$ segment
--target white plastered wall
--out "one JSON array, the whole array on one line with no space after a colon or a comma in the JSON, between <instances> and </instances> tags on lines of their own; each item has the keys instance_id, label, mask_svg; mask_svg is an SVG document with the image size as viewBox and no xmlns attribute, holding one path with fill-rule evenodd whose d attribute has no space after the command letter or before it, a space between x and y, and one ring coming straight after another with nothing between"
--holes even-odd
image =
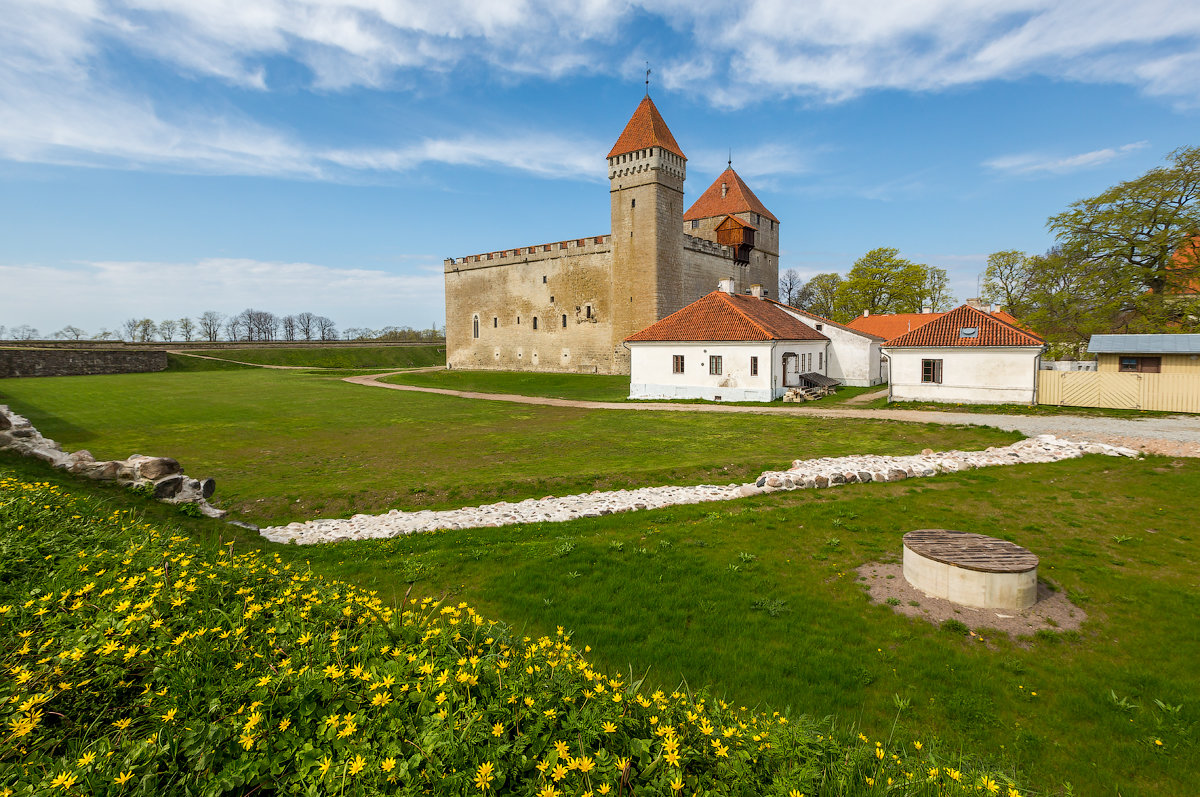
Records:
<instances>
[{"instance_id":1,"label":"white plastered wall","mask_svg":"<svg viewBox=\"0 0 1200 797\"><path fill-rule=\"evenodd\" d=\"M630 398L641 399L694 398L725 401L770 401L784 394L782 358L786 352L812 355L813 370L817 370L817 353L825 351L826 341L764 341L760 342L659 342L627 343L631 353L631 375ZM709 356L722 356L722 373L718 375L709 374ZM682 355L684 359L684 373L673 373L673 355ZM758 357L758 376L750 376L750 357Z\"/></svg>"},{"instance_id":2,"label":"white plastered wall","mask_svg":"<svg viewBox=\"0 0 1200 797\"><path fill-rule=\"evenodd\" d=\"M889 400L894 401L929 401L959 403L1034 403L1038 365L1041 347L888 347L883 352L890 357L891 378ZM940 384L922 382L922 361L927 359L942 359L942 380Z\"/></svg>"},{"instance_id":3,"label":"white plastered wall","mask_svg":"<svg viewBox=\"0 0 1200 797\"><path fill-rule=\"evenodd\" d=\"M791 315L808 326L820 332L830 339L828 350L829 363L825 374L839 380L846 386L873 386L887 381L887 365L881 366L881 340L852 331L784 308Z\"/></svg>"}]
</instances>

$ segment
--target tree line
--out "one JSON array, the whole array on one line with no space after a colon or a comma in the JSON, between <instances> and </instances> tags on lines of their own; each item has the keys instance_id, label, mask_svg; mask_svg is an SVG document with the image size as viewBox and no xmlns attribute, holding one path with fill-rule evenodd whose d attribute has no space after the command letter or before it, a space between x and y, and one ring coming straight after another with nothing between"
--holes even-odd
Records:
<instances>
[{"instance_id":1,"label":"tree line","mask_svg":"<svg viewBox=\"0 0 1200 797\"><path fill-rule=\"evenodd\" d=\"M406 326L388 326L375 330L364 327L348 327L339 334L336 324L328 317L305 311L293 315L279 316L270 312L249 308L236 314L227 316L215 311L207 311L194 318L165 319L157 322L148 318L129 318L116 330L103 329L91 335L77 326L69 325L52 334L52 339L69 340L122 340L145 343L157 341L208 342L228 341L233 342L361 341L400 342L438 341L445 337L435 324L430 329L416 330ZM23 324L10 329L0 324L0 338L25 341L42 339L36 328Z\"/></svg>"},{"instance_id":2,"label":"tree line","mask_svg":"<svg viewBox=\"0 0 1200 797\"><path fill-rule=\"evenodd\" d=\"M1052 356L1082 356L1091 335L1109 333L1173 333L1200 332L1200 146L1172 151L1165 165L1076 202L1046 221L1057 243L1042 255L1007 249L990 254L981 281L981 300L1001 306L1049 342ZM844 277L837 273L817 274L805 283L794 268L780 276L779 293L781 301L843 323L866 311L873 314L947 310L955 306L945 270L907 261L893 248L878 248L863 255Z\"/></svg>"},{"instance_id":3,"label":"tree line","mask_svg":"<svg viewBox=\"0 0 1200 797\"><path fill-rule=\"evenodd\" d=\"M935 312L949 310L956 304L949 287L949 278L945 269L914 262L900 256L898 248L880 247L869 251L856 261L845 277L837 273L821 273L804 282L795 268L788 269L780 275L779 294L781 301L835 321L844 323L865 312L872 314L916 313L928 308Z\"/></svg>"}]
</instances>

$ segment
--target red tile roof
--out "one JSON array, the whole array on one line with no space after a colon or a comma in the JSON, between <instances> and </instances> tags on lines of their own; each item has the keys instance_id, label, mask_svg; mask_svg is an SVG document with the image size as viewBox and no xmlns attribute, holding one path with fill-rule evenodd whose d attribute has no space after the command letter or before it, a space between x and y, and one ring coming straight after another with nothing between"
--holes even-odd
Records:
<instances>
[{"instance_id":1,"label":"red tile roof","mask_svg":"<svg viewBox=\"0 0 1200 797\"><path fill-rule=\"evenodd\" d=\"M630 342L678 341L755 341L778 340L828 340L828 338L787 313L775 303L751 296L731 294L718 290L705 296L626 339Z\"/></svg>"},{"instance_id":2,"label":"red tile roof","mask_svg":"<svg viewBox=\"0 0 1200 797\"><path fill-rule=\"evenodd\" d=\"M885 314L856 317L846 325L852 329L889 340L913 330L941 317L945 313L905 313L903 314Z\"/></svg>"},{"instance_id":3,"label":"red tile roof","mask_svg":"<svg viewBox=\"0 0 1200 797\"><path fill-rule=\"evenodd\" d=\"M818 315L809 311L772 300L768 300L793 313L797 313L821 323L826 324L841 329L853 332L866 337L874 338L882 342L887 338L849 326Z\"/></svg>"},{"instance_id":4,"label":"red tile roof","mask_svg":"<svg viewBox=\"0 0 1200 797\"><path fill-rule=\"evenodd\" d=\"M778 220L763 204L733 169L729 166L684 214L684 221L748 212L754 212L777 222ZM722 196L722 183L726 186L725 196Z\"/></svg>"},{"instance_id":5,"label":"red tile roof","mask_svg":"<svg viewBox=\"0 0 1200 797\"><path fill-rule=\"evenodd\" d=\"M678 144L650 97L646 96L639 105L609 153L608 158L655 146L661 147L687 160Z\"/></svg>"},{"instance_id":6,"label":"red tile roof","mask_svg":"<svg viewBox=\"0 0 1200 797\"><path fill-rule=\"evenodd\" d=\"M1041 346L1046 343L1043 339L991 314L967 305L963 305L911 331L887 341L884 347L936 347L957 346L984 347L1007 346ZM973 337L963 337L960 331L966 328L978 330Z\"/></svg>"}]
</instances>

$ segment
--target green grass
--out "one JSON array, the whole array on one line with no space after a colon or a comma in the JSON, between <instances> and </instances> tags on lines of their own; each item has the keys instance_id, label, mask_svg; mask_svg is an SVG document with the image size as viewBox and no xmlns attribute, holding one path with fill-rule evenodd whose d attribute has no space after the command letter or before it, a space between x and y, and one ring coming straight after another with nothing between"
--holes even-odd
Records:
<instances>
[{"instance_id":1,"label":"green grass","mask_svg":"<svg viewBox=\"0 0 1200 797\"><path fill-rule=\"evenodd\" d=\"M954 412L961 412L977 414L993 414L1043 416L1071 415L1075 416L1129 418L1165 417L1187 413L1069 406L1008 404L966 404L913 401L888 402L887 397L875 399L857 406L869 409L885 409Z\"/></svg>"},{"instance_id":2,"label":"green grass","mask_svg":"<svg viewBox=\"0 0 1200 797\"><path fill-rule=\"evenodd\" d=\"M763 470L788 467L793 459L861 451L914 454L924 448L981 448L1018 439L1014 434L993 429L737 415L588 410L485 402L351 385L332 377L284 371L248 370L1 380L0 398L70 450L85 448L100 459L124 458L135 452L168 455L181 461L189 475L217 479L219 504L260 525L399 508L440 508L632 486L753 481Z\"/></svg>"},{"instance_id":3,"label":"green grass","mask_svg":"<svg viewBox=\"0 0 1200 797\"><path fill-rule=\"evenodd\" d=\"M629 402L629 377L625 375L595 375L489 371L448 370L433 372L401 374L380 380L389 383L484 393L521 395L576 400L615 402ZM844 402L848 398L877 390L879 386L871 388L848 387L839 389L836 394L807 404L818 404L822 406ZM655 402L710 404L715 402L696 399L656 400ZM742 406L763 406L763 402L722 402Z\"/></svg>"},{"instance_id":4,"label":"green grass","mask_svg":"<svg viewBox=\"0 0 1200 797\"><path fill-rule=\"evenodd\" d=\"M451 595L533 636L567 627L600 665L649 674L650 682L708 684L740 705L766 704L859 724L871 738L887 738L899 699L904 702L896 738L940 751L976 753L1052 793L1149 795L1189 793L1200 776L1196 739L1200 694L1200 593L1194 496L1200 493L1200 460L1149 459L1137 462L1093 456L1050 465L997 468L899 483L858 485L575 521L429 534L395 540L311 547L272 546L227 525L183 518L194 533L269 549L322 573L380 591L385 603L405 593ZM445 506L647 482L734 481L793 459L862 450L894 451L983 446L1013 439L995 430L864 422L526 407L355 387L335 380L286 372L234 371L0 381L0 397L57 440L110 457L140 452L177 456L193 476L218 475L218 497L253 519L326 515L316 505L364 512L395 505ZM984 631L982 643L869 604L852 571L862 563L898 557L902 532L918 527L945 527L999 536L1027 546L1042 558L1041 574L1090 615L1082 630L1018 641ZM70 478L27 462L21 466L69 483Z\"/></svg>"},{"instance_id":5,"label":"green grass","mask_svg":"<svg viewBox=\"0 0 1200 797\"><path fill-rule=\"evenodd\" d=\"M193 352L201 355L245 363L323 368L360 369L382 369L439 366L445 364L445 345L338 347L311 346L291 348L280 345L261 348L202 350Z\"/></svg>"}]
</instances>

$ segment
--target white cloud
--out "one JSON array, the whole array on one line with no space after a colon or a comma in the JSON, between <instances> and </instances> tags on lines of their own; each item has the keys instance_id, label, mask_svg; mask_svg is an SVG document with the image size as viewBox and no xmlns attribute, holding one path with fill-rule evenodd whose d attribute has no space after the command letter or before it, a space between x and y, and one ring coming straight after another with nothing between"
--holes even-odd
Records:
<instances>
[{"instance_id":1,"label":"white cloud","mask_svg":"<svg viewBox=\"0 0 1200 797\"><path fill-rule=\"evenodd\" d=\"M1066 156L1051 156L1035 153L1026 153L1001 156L984 161L984 166L995 171L1009 174L1030 176L1048 174L1063 174L1097 167L1127 154L1148 147L1148 142L1140 141L1113 148L1107 148Z\"/></svg>"},{"instance_id":2,"label":"white cloud","mask_svg":"<svg viewBox=\"0 0 1200 797\"><path fill-rule=\"evenodd\" d=\"M84 263L69 267L34 265L0 265L0 284L20 285L22 290L0 292L0 321L11 327L27 323L48 335L70 323L94 334L102 328L115 329L128 317L160 319L196 316L209 309L229 314L251 307L284 315L307 311L328 316L342 327L381 327L391 325L426 328L436 320L441 325L444 312L442 269L438 257L409 258L402 274L378 269L338 268L309 263L273 262L233 258L202 259L190 262L149 262L113 261Z\"/></svg>"}]
</instances>

